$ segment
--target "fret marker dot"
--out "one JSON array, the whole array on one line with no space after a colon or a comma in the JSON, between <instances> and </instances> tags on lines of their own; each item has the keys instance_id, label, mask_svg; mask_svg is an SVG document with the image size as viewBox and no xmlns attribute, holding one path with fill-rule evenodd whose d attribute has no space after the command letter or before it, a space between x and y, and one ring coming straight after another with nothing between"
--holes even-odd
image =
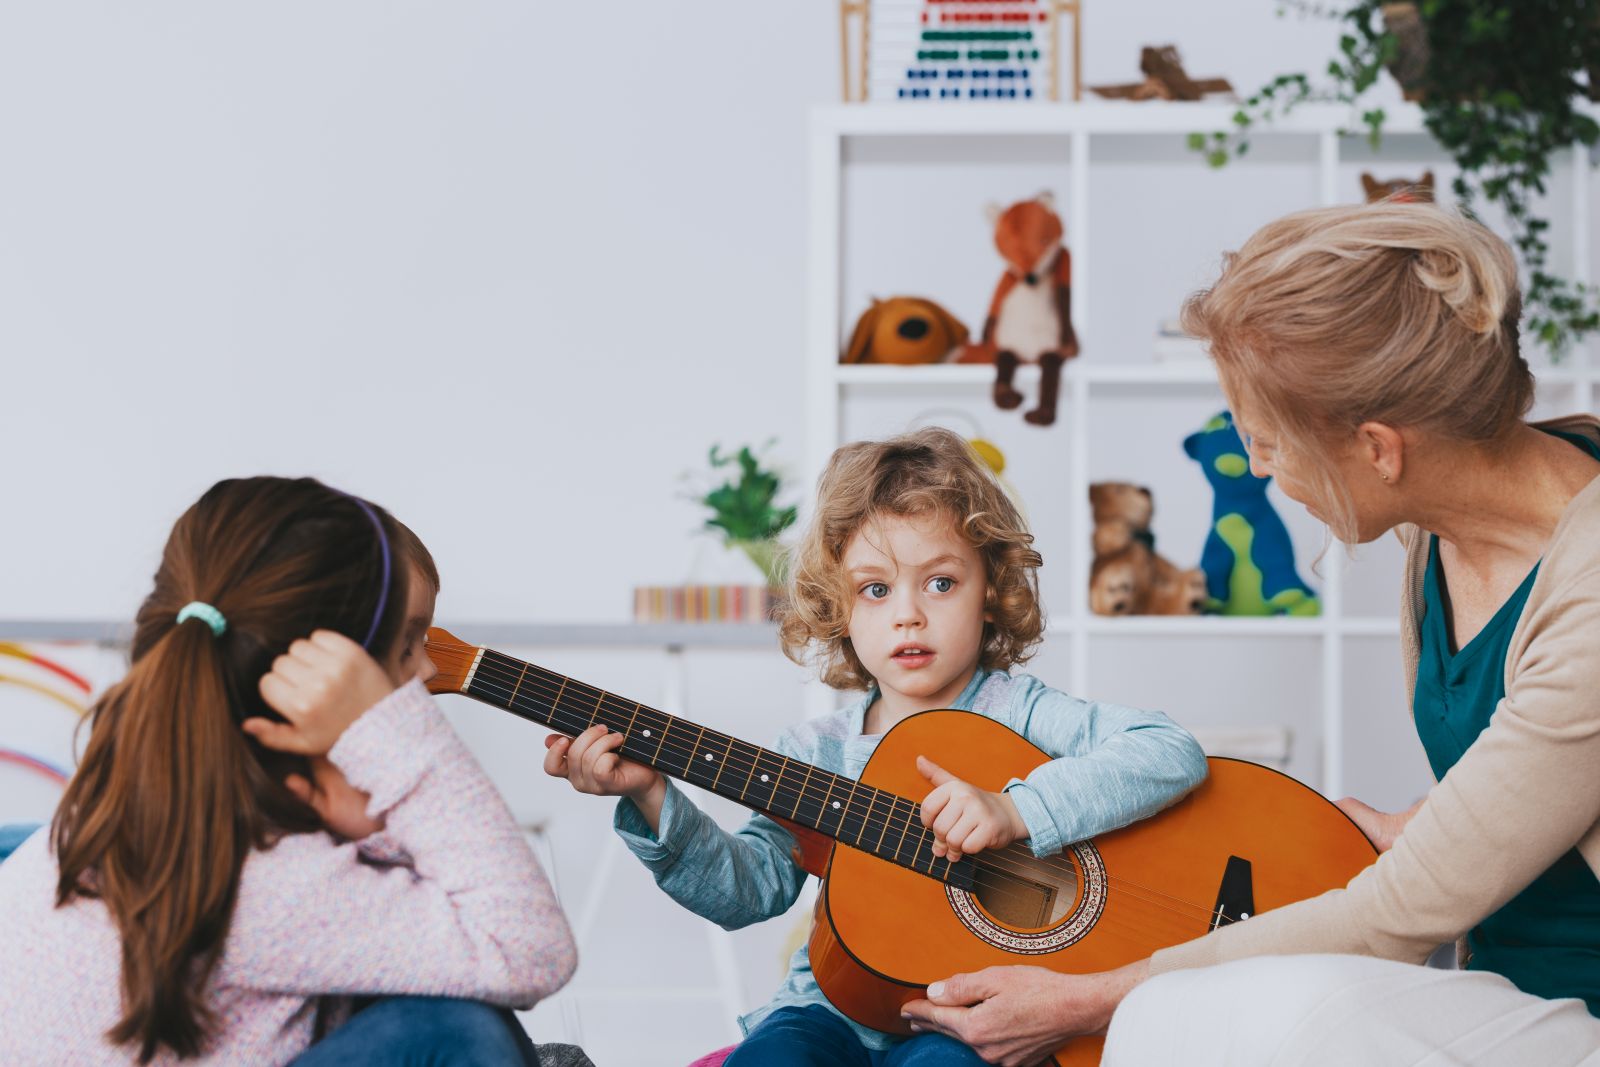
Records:
<instances>
[{"instance_id":1,"label":"fret marker dot","mask_svg":"<svg viewBox=\"0 0 1600 1067\"><path fill-rule=\"evenodd\" d=\"M711 753L706 753L704 757L706 761L710 762L715 760Z\"/></svg>"},{"instance_id":2,"label":"fret marker dot","mask_svg":"<svg viewBox=\"0 0 1600 1067\"><path fill-rule=\"evenodd\" d=\"M835 809L839 809L841 805L839 801L834 801L831 806Z\"/></svg>"},{"instance_id":3,"label":"fret marker dot","mask_svg":"<svg viewBox=\"0 0 1600 1067\"><path fill-rule=\"evenodd\" d=\"M643 737L648 738L651 736L651 730L645 728L642 732Z\"/></svg>"},{"instance_id":4,"label":"fret marker dot","mask_svg":"<svg viewBox=\"0 0 1600 1067\"><path fill-rule=\"evenodd\" d=\"M764 783L769 781L769 776L764 773L761 776L761 781Z\"/></svg>"}]
</instances>

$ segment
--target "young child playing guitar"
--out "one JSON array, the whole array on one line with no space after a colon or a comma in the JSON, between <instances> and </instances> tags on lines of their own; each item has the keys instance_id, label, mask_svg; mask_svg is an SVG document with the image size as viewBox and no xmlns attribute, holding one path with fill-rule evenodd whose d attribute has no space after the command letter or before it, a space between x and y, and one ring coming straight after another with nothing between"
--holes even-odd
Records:
<instances>
[{"instance_id":1,"label":"young child playing guitar","mask_svg":"<svg viewBox=\"0 0 1600 1067\"><path fill-rule=\"evenodd\" d=\"M796 551L780 625L784 650L796 662L815 662L827 685L866 693L841 711L786 729L772 747L787 757L856 778L884 733L909 716L934 709L965 709L1001 722L1050 754L1052 760L996 794L977 789L923 757L917 765L930 784L921 809L939 855L958 857L1025 839L1038 857L1153 814L1180 797L1206 777L1206 759L1193 737L1162 714L1071 697L1011 668L1025 661L1044 630L1035 574L1041 560L1016 509L964 440L948 430L928 429L882 442L855 443L838 449L821 479L813 521ZM619 797L615 829L670 896L695 913L731 930L781 914L795 902L806 876L792 854L796 839L773 819L756 814L736 833L725 832L661 774L616 755L623 736L601 725L572 739L551 735L544 768L581 792ZM842 1016L819 990L802 946L781 989L768 1004L740 1021L747 1035L725 1067L867 1067L942 1067L982 1063L971 1048L938 1034L903 1037L870 1030Z\"/></svg>"}]
</instances>

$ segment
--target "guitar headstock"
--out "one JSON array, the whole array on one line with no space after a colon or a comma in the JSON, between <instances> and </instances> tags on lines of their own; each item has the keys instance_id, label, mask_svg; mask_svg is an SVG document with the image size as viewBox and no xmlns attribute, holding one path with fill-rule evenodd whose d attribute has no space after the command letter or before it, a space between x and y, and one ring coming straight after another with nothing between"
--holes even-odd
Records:
<instances>
[{"instance_id":1,"label":"guitar headstock","mask_svg":"<svg viewBox=\"0 0 1600 1067\"><path fill-rule=\"evenodd\" d=\"M433 694L459 693L481 648L463 642L448 631L440 627L429 627L426 640L426 653L437 669L436 675L427 682L427 689Z\"/></svg>"}]
</instances>

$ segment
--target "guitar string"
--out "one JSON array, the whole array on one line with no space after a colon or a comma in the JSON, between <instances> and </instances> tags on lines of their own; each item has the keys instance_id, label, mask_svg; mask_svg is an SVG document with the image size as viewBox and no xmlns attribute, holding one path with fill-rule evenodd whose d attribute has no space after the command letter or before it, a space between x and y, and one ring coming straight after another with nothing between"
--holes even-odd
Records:
<instances>
[{"instance_id":1,"label":"guitar string","mask_svg":"<svg viewBox=\"0 0 1600 1067\"><path fill-rule=\"evenodd\" d=\"M1053 865L1058 869L1065 872L1066 877L1075 882L1079 880L1077 867L1065 852L1043 859L1033 857L1031 851L1024 851L1023 863L1011 862L999 862L1002 850L988 850L972 854L976 866L979 857L987 859L991 862L983 865L1001 873L1024 878L1034 874L1039 866L1053 866L1052 861L1061 861ZM1129 888L1118 891L1129 894L1134 890L1142 890L1171 901L1190 913L1189 918L1197 918L1204 916L1208 922L1216 909L1183 900L1120 877L1107 874L1107 881L1118 882ZM910 810L904 813L907 822L896 825L892 815L886 825L874 819L869 821L870 813L874 805L869 803L869 817L863 819L864 823L874 829L882 829L880 841L886 838L887 832L896 831L903 833L912 832L911 819L915 814L917 805L905 798L871 787L866 787L889 796L891 800L906 804ZM597 721L604 706L605 698L612 695L603 690L559 675L554 676L564 680L563 688L556 691L559 697L563 690L570 690L573 684L583 690L587 690L594 695L596 707L591 713L587 724L592 725ZM745 762L734 755L731 745L738 740L722 734L730 743L726 751L729 758L724 762L731 762L740 769L747 770L752 774L759 769L756 764ZM480 663L477 677L493 674L501 677L502 682L509 680L511 672L493 663ZM671 750L673 754L681 757L686 766L693 765L693 760L687 757L693 750L694 746L685 746L675 740ZM536 676L534 686L529 692L539 692L548 698L553 688ZM551 701L550 711L552 718L558 714L570 714L579 716L583 714L575 709L564 709L556 706L555 702ZM646 711L666 719L675 719L663 712L637 704L634 714ZM860 786L860 782L824 770L823 774L827 774L852 787ZM1135 897L1156 906L1165 907L1176 912L1180 909L1170 907L1151 897L1141 897L1137 894L1131 894ZM918 821L915 832L921 835L924 844L931 835ZM774 753L781 760L794 763L809 770L818 770L800 761L788 759L780 754ZM704 733L706 728L682 719L677 719L676 724L691 725ZM610 709L619 716L629 713L625 706ZM799 788L800 798L796 802L796 814L800 803L805 799L804 786ZM459 653L464 657L468 650L476 657L476 648L463 647ZM529 664L528 669L538 671L542 674L554 674ZM915 866L911 868L934 878L931 869L925 872ZM665 751L668 747L663 743L658 743L657 753ZM684 775L685 780L692 784L697 784L692 777ZM525 684L527 671L523 671L519 676ZM775 786L771 799L776 800L778 791ZM509 661L513 658L499 653L495 654ZM583 732L580 728L574 728L573 733ZM913 853L914 857L920 849L915 847ZM671 737L670 730L664 732L666 736ZM898 807L891 811L898 814ZM779 772L780 780L783 772Z\"/></svg>"},{"instance_id":2,"label":"guitar string","mask_svg":"<svg viewBox=\"0 0 1600 1067\"><path fill-rule=\"evenodd\" d=\"M1013 865L1010 869L1010 873L1020 874L1026 872L1030 872L1041 866L1049 866L1048 860L1060 860L1069 877L1076 879L1078 869L1068 853L1062 853L1057 856L1042 858L1034 857L1031 851L1024 846L1016 845L1010 845L1003 849L986 850L982 853L975 853L971 855L985 855L997 858L1003 851L1011 851L1015 857L1020 852L1020 857L1024 862L1020 865ZM752 769L752 764L746 762L732 750L731 743L744 744L759 751L769 752L778 759L809 769L813 769L807 764L798 760L791 760L779 753L771 752L730 737L729 735L720 735L728 738L730 746L727 750L730 760L737 761L735 765L742 770ZM604 697L612 695L584 683L578 682L576 684L594 694L597 704L596 712L589 721L591 725L598 716L598 711ZM867 788L888 796L908 806L909 812L899 813L909 815L914 814L918 805L907 799L867 785ZM1157 892L1157 894L1194 910L1198 913L1210 914L1212 909ZM856 780L830 772L820 772L829 775L853 787L863 785ZM905 823L898 823L891 818L887 827L891 831L904 831L910 829ZM692 746L683 746L675 741L674 754L683 756L691 750ZM649 709L639 704L639 711L648 711L665 719L671 719L676 718L654 709ZM931 836L930 832L920 826L920 819L915 832L925 835L925 839ZM678 723L693 726L698 730L705 729L696 724L684 719L676 719ZM612 708L619 716L629 714L627 708ZM883 824L874 819L868 824L874 828L881 828ZM531 669L540 671L545 674L554 673L529 665ZM549 691L547 686L540 685L544 695L548 696ZM806 798L800 788L793 791L801 794L801 802ZM481 677L486 671L484 665L480 665L479 673ZM556 709L552 704L552 716L564 709ZM496 665L488 664L488 671L493 671ZM692 777L685 778L692 784L697 784ZM1130 882L1129 884L1139 888L1148 888ZM689 764L693 762L685 758L684 763ZM569 683L573 683L572 679L565 679ZM580 728L573 732L582 732ZM755 766L754 770L759 770L759 766ZM869 813L873 805L869 804ZM757 764L761 757L757 756ZM819 808L822 802L818 802Z\"/></svg>"},{"instance_id":3,"label":"guitar string","mask_svg":"<svg viewBox=\"0 0 1600 1067\"><path fill-rule=\"evenodd\" d=\"M1003 878L998 880L994 877L992 872L984 870L985 866L978 857L973 857L974 883L1002 893L1008 894L1015 898L1029 898L1033 897L1033 892L1023 886L1017 885L1015 880ZM918 858L918 850L914 848L911 862L907 864L899 859L899 854L904 848L903 843L901 847L894 850L895 859L891 861L900 865L908 866L917 873L937 878L932 872L933 865L941 861L928 856L929 870L925 870L915 865ZM693 761L689 754L691 750L674 741L670 744L663 744L659 746L657 754L654 758L660 760L660 753L668 752L678 757L685 765L693 766ZM875 820L871 821L863 819L863 831L874 829L879 829L883 831L883 838L886 839L887 833L896 829L892 822L886 825ZM784 772L778 771L779 780L773 787L771 800L775 801L788 799L781 796L784 786L783 778ZM562 715L575 715L582 719L582 713L576 710L552 708L550 716L553 720ZM735 766L738 770L753 766L744 763L735 758L723 761L726 766ZM840 823L840 837L845 845L851 843L841 835L850 832L845 824L846 815L841 814ZM702 784L689 775L680 774L673 776L682 778L691 784ZM860 786L858 782L837 775L842 783L847 782L853 786ZM873 791L903 802L903 798L899 798L875 789ZM798 809L805 798L802 793L794 806ZM1076 884L1077 880L1075 875L1069 873L1068 878L1072 884ZM523 692L530 692L537 686L525 686ZM809 766L798 761L790 761L796 765L809 768ZM917 830L925 836L927 832L918 825ZM509 691L502 683L500 687L503 694ZM480 669L479 677L481 678L487 672ZM575 733L581 732L581 727L571 732ZM991 874L987 879L983 878L983 874ZM750 778L753 778L754 771L750 770ZM774 762L773 767L776 772L778 767ZM561 730L562 726L556 725L556 729ZM779 755L778 759L787 759ZM870 790L874 787L862 787ZM799 816L798 810L793 814ZM624 755L620 758L630 758ZM857 848L864 847L857 844ZM587 726L589 720L585 720ZM869 803L869 807L875 805ZM872 852L871 848L866 850ZM487 688L489 683L485 683ZM841 808L841 813L845 810ZM890 858L886 856L882 858Z\"/></svg>"},{"instance_id":4,"label":"guitar string","mask_svg":"<svg viewBox=\"0 0 1600 1067\"><path fill-rule=\"evenodd\" d=\"M1119 883L1129 888L1114 890L1129 895L1145 903L1174 912L1179 912L1179 908L1173 908L1154 897L1160 897L1173 902L1191 914L1182 916L1189 921L1204 916L1208 924L1217 909L1202 906L1173 896L1118 876L1106 875L1108 882ZM1032 856L1031 852L1024 852L1025 865L1005 861L1000 857L1003 850L995 849L968 854L978 872L988 871L1019 878L1038 878L1037 867L1050 866L1049 862ZM862 818L863 828L882 829L882 841L891 830L902 834L911 831L911 819L918 807L904 798L888 794L892 800L907 804L912 810L903 813L899 812L898 806L891 808L891 813L885 823L870 815L876 804L869 802L867 815ZM584 689L595 696L596 706L588 721L592 724L600 720L603 713L607 710L618 716L629 714L627 707L613 706L607 709L605 705L606 698L619 699L603 690L571 679L565 679L566 689L580 695ZM724 764L735 766L738 770L748 772L747 784L758 769L759 755L756 762L745 761L732 747L736 744L743 744L751 748L758 748L716 731L710 731L727 739ZM550 705L549 711L552 718L557 715L582 716L582 711L557 706L557 701L551 699L551 692L562 695L536 674L533 687L525 690L531 694L543 695ZM430 656L433 652L448 654L461 661L455 665L462 668L473 658L477 657L477 648L473 646L461 646L457 648L440 645L429 645ZM485 677L487 682L491 680L502 682L501 688L504 692L513 672L493 662L481 663L476 677ZM1049 859L1062 861L1056 868L1075 884L1080 880L1076 865L1063 853ZM633 713L647 712L668 721L668 725L693 725L704 734L705 728L681 719L677 719L657 710L638 705ZM694 747L683 745L675 737L669 750L687 766L693 766L693 761L687 757ZM540 675L553 675L557 678L564 677L529 664L519 676L525 686L529 671L538 671ZM778 795L781 791L783 772L779 771L779 781L773 789L769 800L775 802L783 798ZM848 783L853 789L862 783L828 772L822 772L839 780L839 784ZM800 794L795 803L796 813L807 798L804 791L805 787L801 786L796 792ZM916 829L924 844L931 835L925 828L917 824ZM850 816L847 809L840 817L840 831L849 832L843 821ZM907 822L899 823L893 818L894 814L904 814ZM920 873L933 877L932 870L924 871L919 867L911 867ZM658 743L658 753L668 750L669 746L664 743ZM1136 889L1155 894L1150 897L1131 892ZM697 784L692 776L685 774L684 779L692 784ZM513 658L496 652L499 657L517 663ZM798 761L790 761L811 770L808 765ZM914 848L913 863L921 848ZM779 759L788 760L780 754L774 753ZM1017 850L1015 846L1008 846L1008 850ZM670 729L665 736L672 737ZM846 845L852 844L847 840L843 840ZM998 889L999 883L991 883ZM939 862L931 859L930 863Z\"/></svg>"},{"instance_id":5,"label":"guitar string","mask_svg":"<svg viewBox=\"0 0 1600 1067\"><path fill-rule=\"evenodd\" d=\"M1103 912L1096 922L1096 929L1129 927L1133 931L1124 935L1129 941L1149 947L1149 940L1154 931L1164 931L1165 937L1156 947L1183 942L1202 935L1209 929L1213 914L1209 908L1202 915L1199 908L1189 909L1194 913L1186 915L1135 893L1107 886L1106 891L1109 902L1122 905ZM1036 892L1017 886L1006 870L996 870L987 862L994 854L977 853L972 856L974 863L974 887L991 891L997 898L1008 894L1015 899L1020 895L1031 902L1037 899ZM1141 904L1158 909L1158 914L1139 917L1127 906L1133 903ZM1020 869L1009 873L1033 882L1040 877L1033 869ZM1079 881L1069 867L1067 877L1068 887L1076 887ZM1070 911L1044 927L1027 929L1045 929L1063 922L1071 915ZM478 678L494 672L493 663L486 670L481 663ZM916 873L939 880L928 872L912 867ZM853 785L860 784L840 776L841 781ZM509 690L502 684L500 689L502 698ZM582 718L582 712L576 710L568 713ZM673 750L680 755L687 750L680 747ZM1071 901L1076 901L1079 894L1075 891ZM552 718L561 711L552 710ZM679 721L694 726L685 719ZM903 798L894 798L908 804Z\"/></svg>"},{"instance_id":6,"label":"guitar string","mask_svg":"<svg viewBox=\"0 0 1600 1067\"><path fill-rule=\"evenodd\" d=\"M1064 853L1044 859L1033 857L1031 851L1023 853L1024 859L1023 864L999 862L1002 850L989 850L972 854L976 866L980 858L990 860L984 866L1001 873L1024 878L1034 874L1039 866L1051 866L1050 860L1062 860L1055 868L1066 872L1066 877L1075 882L1079 879L1076 866ZM1183 900L1117 876L1106 875L1109 882L1119 882L1129 887L1119 892L1128 893L1135 889L1151 892L1158 896L1174 902L1190 913L1189 918L1198 918L1203 915L1208 922L1215 910ZM591 726L599 717L604 705L604 699L612 694L592 686L556 675L555 677L563 678L565 684L562 689L570 689L573 684L594 694L596 705L586 724ZM915 814L916 806L908 800L872 787L867 787L890 797L894 801L906 804L910 810L904 813L908 822L899 825L891 818L884 833L891 830L897 830L902 833L909 832L911 828L909 822ZM477 677L503 674L503 680L509 680L510 672L493 663L480 663ZM685 765L692 765L692 760L687 756L693 746L684 746L676 741L671 750L673 754L682 757ZM550 711L552 718L558 714L571 714L581 717L582 713L574 709L570 710L557 707L552 700ZM727 762L732 762L739 768L749 770L752 775L758 767L735 757ZM529 692L541 691L548 698L551 688L536 677L534 686ZM656 710L646 708L642 705L638 705L635 714L639 711L646 711L666 719L674 718ZM854 780L827 772L821 773L828 774L853 787L861 785ZM930 835L926 829L918 825L916 831L925 843ZM800 761L790 761L780 754L772 753L782 760L795 763L810 770L816 769ZM678 719L677 724L690 725L703 732L705 728L683 719ZM628 713L626 707L614 707L610 709L619 716ZM1167 907L1151 897L1138 897L1153 905ZM528 664L529 669L538 671L542 674L554 674ZM801 797L796 803L796 809L805 798L802 787L798 791ZM729 743L728 755L733 756L731 744L737 740L728 736ZM875 820L867 824L874 828L881 828L883 824ZM658 755L654 758L659 758L659 753L667 749L666 744L658 743ZM913 869L934 878L931 869L927 872L913 866ZM523 671L518 677L525 683L527 671ZM778 799L778 789L774 788L771 799ZM696 784L693 778L685 775L685 780L692 784ZM573 733L582 732L581 728L572 728ZM502 658L510 660L513 658L497 653ZM463 656L468 649L464 648L460 650ZM869 802L869 813L874 805ZM1169 907L1168 910L1176 911L1179 909ZM472 649L472 653L476 657L476 649ZM557 690L558 697L563 690ZM780 785L783 772L780 772ZM671 736L669 730L665 736ZM914 849L914 855L920 850Z\"/></svg>"}]
</instances>

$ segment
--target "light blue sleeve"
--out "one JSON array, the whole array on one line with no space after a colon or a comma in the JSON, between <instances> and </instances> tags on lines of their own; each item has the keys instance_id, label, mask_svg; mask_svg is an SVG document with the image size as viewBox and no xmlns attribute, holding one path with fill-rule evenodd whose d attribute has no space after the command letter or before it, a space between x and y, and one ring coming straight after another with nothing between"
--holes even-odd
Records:
<instances>
[{"instance_id":1,"label":"light blue sleeve","mask_svg":"<svg viewBox=\"0 0 1600 1067\"><path fill-rule=\"evenodd\" d=\"M1016 675L1011 707L1013 728L1055 758L1032 771L1025 779L1014 779L1005 787L1029 831L1031 850L1039 857L1055 854L1065 845L1116 829L1160 811L1203 781L1208 771L1204 753L1193 736L1162 713L1102 702L1081 700L1047 686L1028 675Z\"/></svg>"},{"instance_id":2,"label":"light blue sleeve","mask_svg":"<svg viewBox=\"0 0 1600 1067\"><path fill-rule=\"evenodd\" d=\"M657 833L653 833L637 806L626 797L619 802L614 815L614 828L632 853L650 870L660 888L684 907L730 931L783 914L796 901L807 875L791 858L796 839L778 823L762 815L753 815L737 832L726 831L698 807L670 780ZM787 734L772 748L792 758L812 762L810 752L798 752Z\"/></svg>"}]
</instances>

